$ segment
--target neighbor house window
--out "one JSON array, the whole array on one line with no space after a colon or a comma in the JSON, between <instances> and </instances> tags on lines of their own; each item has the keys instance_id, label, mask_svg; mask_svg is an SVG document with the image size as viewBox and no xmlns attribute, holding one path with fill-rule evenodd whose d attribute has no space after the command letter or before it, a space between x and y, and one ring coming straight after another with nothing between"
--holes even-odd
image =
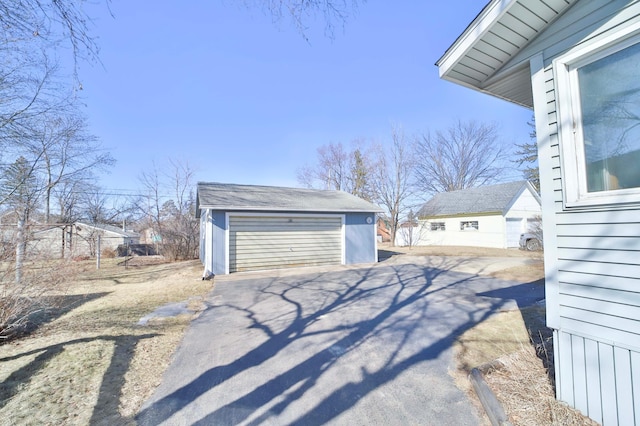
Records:
<instances>
[{"instance_id":1,"label":"neighbor house window","mask_svg":"<svg viewBox=\"0 0 640 426\"><path fill-rule=\"evenodd\" d=\"M431 222L430 227L431 231L445 231L445 222Z\"/></svg>"},{"instance_id":2,"label":"neighbor house window","mask_svg":"<svg viewBox=\"0 0 640 426\"><path fill-rule=\"evenodd\" d=\"M464 231L469 230L477 230L479 229L478 225L478 221L461 221L460 224L460 230Z\"/></svg>"},{"instance_id":3,"label":"neighbor house window","mask_svg":"<svg viewBox=\"0 0 640 426\"><path fill-rule=\"evenodd\" d=\"M565 199L567 206L611 203L640 200L640 97L640 39L636 36L615 44L611 43L582 50L555 61L554 66L558 73L558 112L560 116L563 157L565 169Z\"/></svg>"}]
</instances>

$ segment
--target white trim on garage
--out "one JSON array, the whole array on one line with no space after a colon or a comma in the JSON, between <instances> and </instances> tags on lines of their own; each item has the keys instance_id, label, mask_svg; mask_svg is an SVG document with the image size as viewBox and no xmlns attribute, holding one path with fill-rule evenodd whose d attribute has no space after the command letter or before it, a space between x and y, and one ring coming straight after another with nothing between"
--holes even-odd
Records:
<instances>
[{"instance_id":1,"label":"white trim on garage","mask_svg":"<svg viewBox=\"0 0 640 426\"><path fill-rule=\"evenodd\" d=\"M227 272L250 271L291 267L336 264L345 264L345 214L251 213L226 212L225 245L227 256L225 268ZM245 227L242 239L246 245L238 248L247 255L243 259L237 250L238 235L233 235L235 225ZM291 223L292 229L287 229Z\"/></svg>"}]
</instances>

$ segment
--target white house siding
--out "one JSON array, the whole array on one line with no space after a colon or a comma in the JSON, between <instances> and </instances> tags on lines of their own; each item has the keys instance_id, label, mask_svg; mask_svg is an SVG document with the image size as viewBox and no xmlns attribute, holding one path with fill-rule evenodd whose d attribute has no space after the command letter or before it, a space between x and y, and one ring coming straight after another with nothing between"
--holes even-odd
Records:
<instances>
[{"instance_id":1,"label":"white house siding","mask_svg":"<svg viewBox=\"0 0 640 426\"><path fill-rule=\"evenodd\" d=\"M556 361L557 396L602 424L640 424L640 237L640 209L635 206L623 208L565 209L563 201L563 176L561 169L559 123L557 112L552 59L573 47L607 34L612 29L640 21L640 3L625 1L597 2L581 1L574 6L532 44L520 53L519 57L530 57L539 151L545 237L545 266L547 287L548 325L556 330L554 336Z\"/></svg>"},{"instance_id":2,"label":"white house siding","mask_svg":"<svg viewBox=\"0 0 640 426\"><path fill-rule=\"evenodd\" d=\"M414 245L444 245L489 247L504 248L506 243L505 240L505 219L501 214L493 215L464 216L456 217L437 218L426 221L420 221L422 226L414 231ZM460 223L468 221L478 221L478 230L460 230ZM431 222L445 222L445 230L431 231ZM399 241L406 243L397 245L407 245L406 241ZM403 234L399 232L401 239Z\"/></svg>"},{"instance_id":3,"label":"white house siding","mask_svg":"<svg viewBox=\"0 0 640 426\"><path fill-rule=\"evenodd\" d=\"M505 216L508 217L531 218L535 216L540 214L540 204L538 201L530 191L523 191L521 195L520 195L509 209Z\"/></svg>"},{"instance_id":4,"label":"white house siding","mask_svg":"<svg viewBox=\"0 0 640 426\"><path fill-rule=\"evenodd\" d=\"M520 234L529 231L536 218L540 219L541 211L539 200L529 191L523 191L510 208L505 216L505 232L506 240L505 247L509 248L518 247Z\"/></svg>"}]
</instances>

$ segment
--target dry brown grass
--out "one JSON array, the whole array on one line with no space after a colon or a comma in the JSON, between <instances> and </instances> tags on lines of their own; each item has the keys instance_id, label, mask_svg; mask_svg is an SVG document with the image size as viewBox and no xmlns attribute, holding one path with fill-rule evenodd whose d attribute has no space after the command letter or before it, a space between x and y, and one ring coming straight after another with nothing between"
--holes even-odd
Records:
<instances>
[{"instance_id":1,"label":"dry brown grass","mask_svg":"<svg viewBox=\"0 0 640 426\"><path fill-rule=\"evenodd\" d=\"M547 367L553 369L551 331L545 325L545 307L536 305L518 310L498 312L486 320L464 333L458 340L455 347L458 363L458 370L453 374L459 386L469 393L480 409L480 405L467 378L469 372L472 368L484 366L485 380L503 406L513 425L593 425L597 424L580 413L555 399L555 393ZM526 283L535 282L544 286L544 273L542 261L535 263L506 269L490 273L494 277Z\"/></svg>"},{"instance_id":2,"label":"dry brown grass","mask_svg":"<svg viewBox=\"0 0 640 426\"><path fill-rule=\"evenodd\" d=\"M522 346L522 349L501 357L499 367L491 370L485 375L485 379L501 402L511 422L515 425L537 426L542 425L594 426L598 424L565 404L557 401L554 396L554 391L542 363L531 346Z\"/></svg>"},{"instance_id":3,"label":"dry brown grass","mask_svg":"<svg viewBox=\"0 0 640 426\"><path fill-rule=\"evenodd\" d=\"M531 252L520 250L516 248L503 249L482 247L454 246L427 246L399 247L391 246L387 243L383 243L378 245L380 249L391 253L408 254L418 256L447 256L492 257L527 257L537 259L542 259L542 252Z\"/></svg>"},{"instance_id":4,"label":"dry brown grass","mask_svg":"<svg viewBox=\"0 0 640 426\"><path fill-rule=\"evenodd\" d=\"M186 327L196 312L167 319L152 320L147 326L136 326L140 318L167 303L192 299L190 306L196 311L203 309L202 297L211 289L211 281L201 281L199 263L195 261L170 264L136 264L136 258L125 268L120 259L103 260L101 270L96 271L94 262L79 263L79 278L70 285L67 307L29 336L0 346L0 424L133 424L132 418L142 403L157 386Z\"/></svg>"}]
</instances>

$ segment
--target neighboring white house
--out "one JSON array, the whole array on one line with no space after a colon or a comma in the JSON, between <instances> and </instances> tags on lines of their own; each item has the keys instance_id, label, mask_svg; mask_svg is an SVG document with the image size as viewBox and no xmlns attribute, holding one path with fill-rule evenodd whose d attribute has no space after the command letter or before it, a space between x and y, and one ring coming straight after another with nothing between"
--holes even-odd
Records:
<instances>
[{"instance_id":1,"label":"neighboring white house","mask_svg":"<svg viewBox=\"0 0 640 426\"><path fill-rule=\"evenodd\" d=\"M400 228L395 244L402 246L411 245L448 245L490 247L501 248L518 247L520 234L530 229L539 218L541 213L540 197L528 181L519 181L437 194L419 210L417 226Z\"/></svg>"},{"instance_id":2,"label":"neighboring white house","mask_svg":"<svg viewBox=\"0 0 640 426\"><path fill-rule=\"evenodd\" d=\"M492 0L437 63L443 78L485 93L534 109L539 158L543 218L547 316L547 323L554 331L554 354L557 397L604 425L640 425L640 2L628 0L595 1L583 0Z\"/></svg>"},{"instance_id":3,"label":"neighboring white house","mask_svg":"<svg viewBox=\"0 0 640 426\"><path fill-rule=\"evenodd\" d=\"M30 251L55 257L95 256L98 248L98 237L100 241L100 251L109 250L115 251L119 245L134 244L139 244L139 236L136 232L125 231L115 226L104 224L89 224L81 222L65 225L56 225L33 232L29 242Z\"/></svg>"}]
</instances>

